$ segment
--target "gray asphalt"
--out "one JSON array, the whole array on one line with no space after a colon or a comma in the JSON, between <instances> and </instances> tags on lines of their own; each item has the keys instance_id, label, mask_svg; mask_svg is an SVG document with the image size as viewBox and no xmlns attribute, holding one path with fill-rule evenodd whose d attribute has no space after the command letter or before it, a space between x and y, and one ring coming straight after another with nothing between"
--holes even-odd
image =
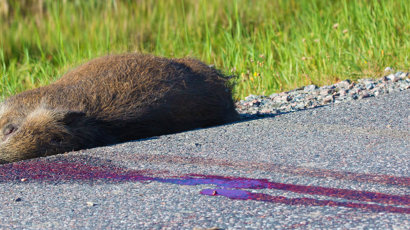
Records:
<instances>
[{"instance_id":1,"label":"gray asphalt","mask_svg":"<svg viewBox=\"0 0 410 230\"><path fill-rule=\"evenodd\" d=\"M409 229L410 199L409 155L410 131L410 89L399 93L356 101L216 127L70 153L0 166L0 229L7 229L164 229L220 228L225 229L314 229L318 228L331 229Z\"/></svg>"}]
</instances>

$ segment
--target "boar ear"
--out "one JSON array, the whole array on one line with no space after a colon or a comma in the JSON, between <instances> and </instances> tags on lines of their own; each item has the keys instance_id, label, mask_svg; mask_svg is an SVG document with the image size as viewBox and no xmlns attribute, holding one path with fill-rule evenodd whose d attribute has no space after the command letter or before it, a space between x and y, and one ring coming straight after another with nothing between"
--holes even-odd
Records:
<instances>
[{"instance_id":1,"label":"boar ear","mask_svg":"<svg viewBox=\"0 0 410 230\"><path fill-rule=\"evenodd\" d=\"M64 124L67 125L71 125L80 121L84 118L86 114L84 112L76 111L59 111L58 114L58 120Z\"/></svg>"}]
</instances>

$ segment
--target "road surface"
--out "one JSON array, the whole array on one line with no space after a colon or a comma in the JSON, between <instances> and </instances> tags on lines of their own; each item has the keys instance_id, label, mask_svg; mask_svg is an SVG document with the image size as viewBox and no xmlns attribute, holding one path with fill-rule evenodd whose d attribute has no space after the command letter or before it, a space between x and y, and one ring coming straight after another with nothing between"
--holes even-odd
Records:
<instances>
[{"instance_id":1,"label":"road surface","mask_svg":"<svg viewBox=\"0 0 410 230\"><path fill-rule=\"evenodd\" d=\"M350 102L216 127L163 136L105 147L86 150L10 164L0 166L0 229L142 229L204 229L209 228L232 229L283 229L350 228L408 229L410 213L410 180L409 176L410 142L410 90L379 97Z\"/></svg>"}]
</instances>

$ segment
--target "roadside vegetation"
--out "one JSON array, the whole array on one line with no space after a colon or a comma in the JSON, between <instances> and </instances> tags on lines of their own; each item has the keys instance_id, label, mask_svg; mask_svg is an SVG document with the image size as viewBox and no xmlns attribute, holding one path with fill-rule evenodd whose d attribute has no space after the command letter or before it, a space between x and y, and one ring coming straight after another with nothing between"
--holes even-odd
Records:
<instances>
[{"instance_id":1,"label":"roadside vegetation","mask_svg":"<svg viewBox=\"0 0 410 230\"><path fill-rule=\"evenodd\" d=\"M269 94L311 84L321 85L330 84L347 78L352 79L381 76L385 67L389 66L398 70L409 71L410 37L410 5L407 0L360 0L356 1L342 0L256 0L221 1L217 0L162 0L154 1L110 0L40 0L36 1L22 0L0 0L0 94L2 98L29 89L48 84L75 66L95 57L112 53L141 52L170 57L192 56L213 65L228 75L233 75L235 97L239 99L251 94Z\"/></svg>"}]
</instances>

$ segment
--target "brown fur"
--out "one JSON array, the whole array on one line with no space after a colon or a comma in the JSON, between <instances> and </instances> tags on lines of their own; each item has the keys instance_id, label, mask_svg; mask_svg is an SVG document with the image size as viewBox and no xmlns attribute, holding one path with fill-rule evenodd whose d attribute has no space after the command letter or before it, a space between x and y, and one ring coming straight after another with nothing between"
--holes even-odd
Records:
<instances>
[{"instance_id":1,"label":"brown fur","mask_svg":"<svg viewBox=\"0 0 410 230\"><path fill-rule=\"evenodd\" d=\"M65 74L61 79L50 85L27 91L9 98L0 105L0 161L4 163L60 153L75 150L110 144L158 135L172 133L191 129L216 125L234 121L238 118L231 95L230 89L226 87L226 80L222 74L199 61L192 59L169 59L139 54L126 54L124 55L114 55L95 59Z\"/></svg>"}]
</instances>

